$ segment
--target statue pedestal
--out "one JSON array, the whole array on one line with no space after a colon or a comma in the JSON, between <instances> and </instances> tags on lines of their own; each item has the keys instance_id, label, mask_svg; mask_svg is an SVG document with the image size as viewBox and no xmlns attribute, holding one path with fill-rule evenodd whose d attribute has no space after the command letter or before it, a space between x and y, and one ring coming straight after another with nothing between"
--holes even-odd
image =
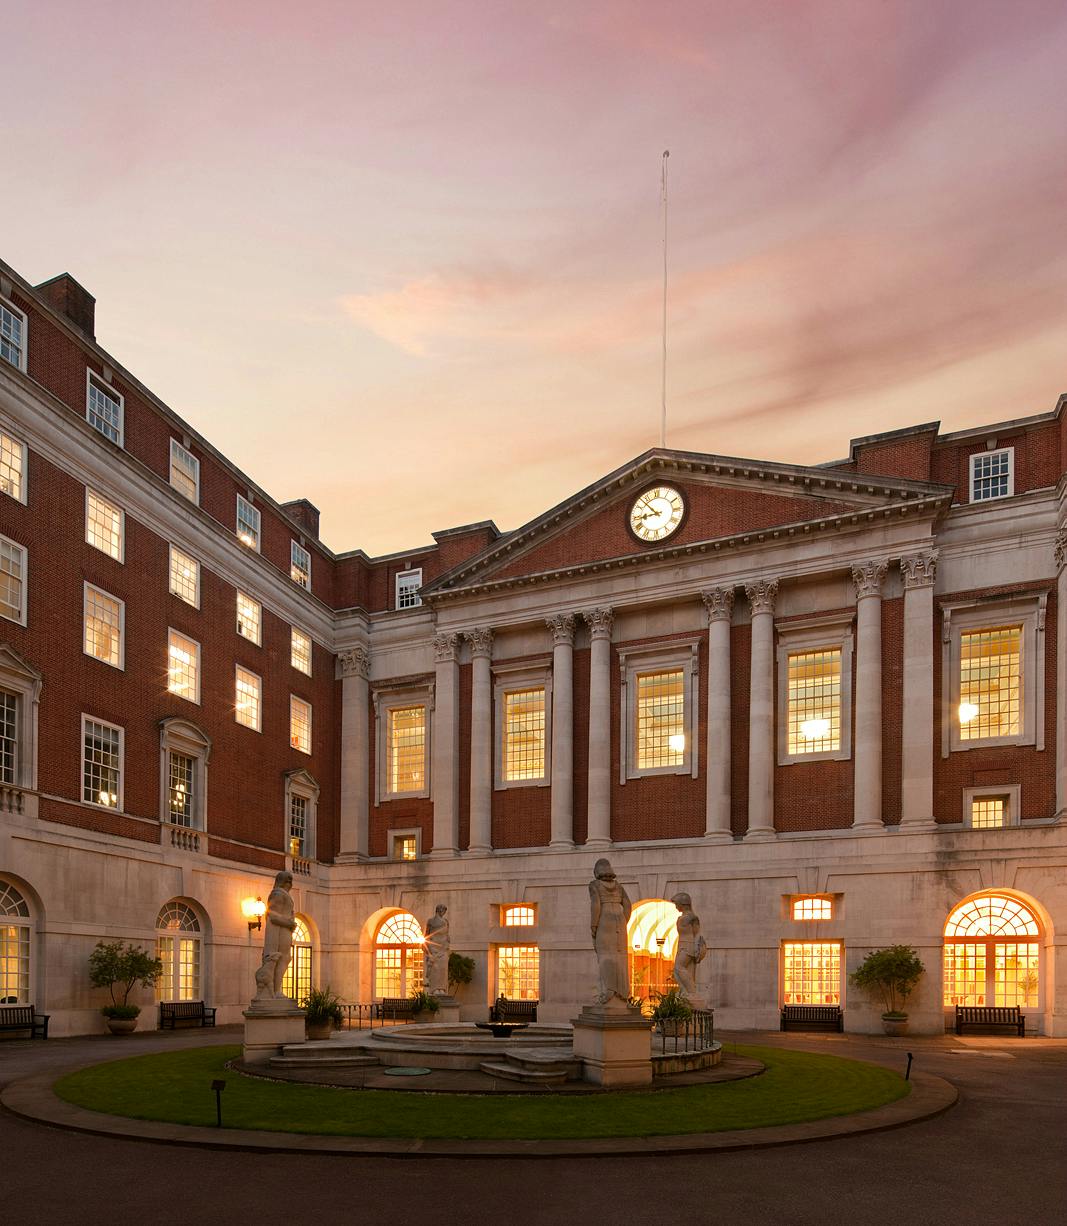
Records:
<instances>
[{"instance_id":1,"label":"statue pedestal","mask_svg":"<svg viewBox=\"0 0 1067 1226\"><path fill-rule=\"evenodd\" d=\"M440 995L435 997L439 1004L439 1010L431 1016L434 1022L457 1024L460 1020L460 1006L453 995Z\"/></svg>"},{"instance_id":2,"label":"statue pedestal","mask_svg":"<svg viewBox=\"0 0 1067 1226\"><path fill-rule=\"evenodd\" d=\"M245 1024L243 1059L246 1064L267 1064L273 1056L280 1054L284 1045L304 1043L305 1039L305 1012L287 997L263 1000L254 1000L244 1012Z\"/></svg>"},{"instance_id":3,"label":"statue pedestal","mask_svg":"<svg viewBox=\"0 0 1067 1226\"><path fill-rule=\"evenodd\" d=\"M631 1008L621 1001L613 1001L606 1005L586 1006L579 1017L573 1020L573 1052L583 1063L583 1079L595 1084L611 1087L644 1086L652 1083L651 1044L651 1022L642 1016L639 1009Z\"/></svg>"}]
</instances>

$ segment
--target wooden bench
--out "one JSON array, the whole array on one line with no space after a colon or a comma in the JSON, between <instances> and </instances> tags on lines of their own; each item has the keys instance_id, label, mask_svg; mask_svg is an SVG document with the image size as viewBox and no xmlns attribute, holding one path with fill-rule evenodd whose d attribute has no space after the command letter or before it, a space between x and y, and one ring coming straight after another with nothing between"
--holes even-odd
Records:
<instances>
[{"instance_id":1,"label":"wooden bench","mask_svg":"<svg viewBox=\"0 0 1067 1226\"><path fill-rule=\"evenodd\" d=\"M956 1005L956 1013L955 1034L961 1035L964 1027L1002 1028L1009 1027L1015 1030L1020 1038L1025 1036L1025 1021L1018 1006L964 1006Z\"/></svg>"},{"instance_id":2,"label":"wooden bench","mask_svg":"<svg viewBox=\"0 0 1067 1226\"><path fill-rule=\"evenodd\" d=\"M829 1027L839 1032L843 1032L843 1013L839 1005L785 1005L781 1011L780 1030L785 1031L789 1026L806 1029Z\"/></svg>"},{"instance_id":3,"label":"wooden bench","mask_svg":"<svg viewBox=\"0 0 1067 1226\"><path fill-rule=\"evenodd\" d=\"M533 1023L537 1021L537 1011L538 1001L522 1000L513 1000L500 996L490 1009L490 1022L506 1023L511 1022Z\"/></svg>"},{"instance_id":4,"label":"wooden bench","mask_svg":"<svg viewBox=\"0 0 1067 1226\"><path fill-rule=\"evenodd\" d=\"M216 1011L214 1007L208 1008L203 1001L174 1001L160 1003L159 1029L175 1029L178 1022L195 1024L204 1027L214 1027Z\"/></svg>"},{"instance_id":5,"label":"wooden bench","mask_svg":"<svg viewBox=\"0 0 1067 1226\"><path fill-rule=\"evenodd\" d=\"M413 998L384 998L375 1004L374 1009L375 1016L380 1019L405 1020L410 1020L414 1018L415 1008L415 1002Z\"/></svg>"},{"instance_id":6,"label":"wooden bench","mask_svg":"<svg viewBox=\"0 0 1067 1226\"><path fill-rule=\"evenodd\" d=\"M37 1014L33 1005L0 1005L0 1031L19 1030L30 1030L32 1039L39 1037L46 1040L50 1015Z\"/></svg>"}]
</instances>

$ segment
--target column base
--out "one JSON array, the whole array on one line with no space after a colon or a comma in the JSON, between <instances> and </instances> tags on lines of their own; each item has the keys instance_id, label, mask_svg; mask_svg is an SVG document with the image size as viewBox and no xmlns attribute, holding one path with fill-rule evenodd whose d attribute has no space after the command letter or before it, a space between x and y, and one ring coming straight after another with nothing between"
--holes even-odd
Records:
<instances>
[{"instance_id":1,"label":"column base","mask_svg":"<svg viewBox=\"0 0 1067 1226\"><path fill-rule=\"evenodd\" d=\"M855 835L866 835L881 834L885 832L885 825L880 821L876 822L869 822L853 823L849 829Z\"/></svg>"},{"instance_id":2,"label":"column base","mask_svg":"<svg viewBox=\"0 0 1067 1226\"><path fill-rule=\"evenodd\" d=\"M732 832L720 830L706 831L703 837L706 843L716 843L720 844L731 843L735 840Z\"/></svg>"},{"instance_id":3,"label":"column base","mask_svg":"<svg viewBox=\"0 0 1067 1226\"><path fill-rule=\"evenodd\" d=\"M603 1005L586 1006L579 1017L572 1020L574 1056L582 1061L582 1078L594 1084L613 1087L646 1086L652 1083L651 1044L651 1023L636 1010L619 1000Z\"/></svg>"},{"instance_id":4,"label":"column base","mask_svg":"<svg viewBox=\"0 0 1067 1226\"><path fill-rule=\"evenodd\" d=\"M428 858L433 859L447 859L459 857L459 848L451 847L453 848L433 848L428 854Z\"/></svg>"},{"instance_id":5,"label":"column base","mask_svg":"<svg viewBox=\"0 0 1067 1226\"><path fill-rule=\"evenodd\" d=\"M745 842L761 842L774 841L777 836L776 830L772 827L756 827L748 830L744 836Z\"/></svg>"},{"instance_id":6,"label":"column base","mask_svg":"<svg viewBox=\"0 0 1067 1226\"><path fill-rule=\"evenodd\" d=\"M364 852L344 851L336 853L334 863L339 864L365 863L370 859L369 855Z\"/></svg>"},{"instance_id":7,"label":"column base","mask_svg":"<svg viewBox=\"0 0 1067 1226\"><path fill-rule=\"evenodd\" d=\"M472 858L480 858L488 856L492 854L494 849L490 845L485 844L481 845L472 845L466 850L465 854Z\"/></svg>"},{"instance_id":8,"label":"column base","mask_svg":"<svg viewBox=\"0 0 1067 1226\"><path fill-rule=\"evenodd\" d=\"M552 840L549 845L549 849L554 850L574 850L575 846L573 840Z\"/></svg>"},{"instance_id":9,"label":"column base","mask_svg":"<svg viewBox=\"0 0 1067 1226\"><path fill-rule=\"evenodd\" d=\"M920 818L902 819L897 828L902 833L928 833L936 831L939 826L932 816Z\"/></svg>"},{"instance_id":10,"label":"column base","mask_svg":"<svg viewBox=\"0 0 1067 1226\"><path fill-rule=\"evenodd\" d=\"M587 838L584 844L584 848L590 850L609 850L612 846L612 840L608 838Z\"/></svg>"}]
</instances>

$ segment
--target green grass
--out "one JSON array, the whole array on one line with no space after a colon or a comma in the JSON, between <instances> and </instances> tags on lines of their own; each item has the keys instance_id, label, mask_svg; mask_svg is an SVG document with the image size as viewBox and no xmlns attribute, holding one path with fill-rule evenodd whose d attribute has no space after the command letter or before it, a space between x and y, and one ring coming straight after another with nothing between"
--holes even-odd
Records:
<instances>
[{"instance_id":1,"label":"green grass","mask_svg":"<svg viewBox=\"0 0 1067 1226\"><path fill-rule=\"evenodd\" d=\"M131 1118L192 1125L214 1125L216 1112L210 1081L224 1076L228 1084L223 1094L224 1125L229 1128L367 1137L481 1139L551 1139L667 1135L767 1127L848 1114L877 1107L905 1096L910 1088L900 1075L885 1068L833 1056L772 1048L740 1047L728 1049L764 1062L766 1073L741 1081L654 1091L588 1095L478 1095L339 1089L249 1079L224 1069L224 1062L241 1054L237 1046L204 1048L145 1056L93 1066L62 1078L54 1088L61 1099L88 1109Z\"/></svg>"}]
</instances>

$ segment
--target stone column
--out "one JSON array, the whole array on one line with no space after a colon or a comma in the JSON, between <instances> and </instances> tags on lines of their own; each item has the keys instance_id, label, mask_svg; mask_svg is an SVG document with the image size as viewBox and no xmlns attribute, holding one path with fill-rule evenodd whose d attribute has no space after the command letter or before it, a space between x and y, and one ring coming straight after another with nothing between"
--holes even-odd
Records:
<instances>
[{"instance_id":1,"label":"stone column","mask_svg":"<svg viewBox=\"0 0 1067 1226\"><path fill-rule=\"evenodd\" d=\"M469 848L472 853L487 854L491 851L491 827L493 772L491 659L493 634L490 628L479 628L466 635L471 646L472 667L471 761L470 766L470 825Z\"/></svg>"},{"instance_id":2,"label":"stone column","mask_svg":"<svg viewBox=\"0 0 1067 1226\"><path fill-rule=\"evenodd\" d=\"M902 700L902 776L901 809L902 827L933 828L934 703L933 692L934 646L934 607L933 598L936 570L937 550L900 558L904 587L903 667ZM943 678L943 684L948 685L950 678Z\"/></svg>"},{"instance_id":3,"label":"stone column","mask_svg":"<svg viewBox=\"0 0 1067 1226\"><path fill-rule=\"evenodd\" d=\"M589 697L588 758L588 813L586 846L592 848L607 848L611 841L611 688L610 645L614 612L609 608L597 608L582 615L590 628L591 644Z\"/></svg>"},{"instance_id":4,"label":"stone column","mask_svg":"<svg viewBox=\"0 0 1067 1226\"><path fill-rule=\"evenodd\" d=\"M750 703L749 728L748 826L746 838L756 841L774 839L774 772L775 766L774 717L775 697L774 674L774 631L773 612L778 589L778 580L760 580L744 587L751 609Z\"/></svg>"},{"instance_id":5,"label":"stone column","mask_svg":"<svg viewBox=\"0 0 1067 1226\"><path fill-rule=\"evenodd\" d=\"M435 668L435 697L433 729L431 794L433 799L433 857L452 857L458 853L459 767L459 666L458 661L459 637L458 633L440 633L434 636Z\"/></svg>"},{"instance_id":6,"label":"stone column","mask_svg":"<svg viewBox=\"0 0 1067 1226\"><path fill-rule=\"evenodd\" d=\"M1056 813L1061 819L1067 807L1067 521L1058 526L1054 550L1054 557L1057 573L1057 682L1056 705Z\"/></svg>"},{"instance_id":7,"label":"stone column","mask_svg":"<svg viewBox=\"0 0 1067 1226\"><path fill-rule=\"evenodd\" d=\"M853 829L871 832L882 830L882 732L881 591L888 564L884 561L872 560L850 568L857 604L855 689L854 796Z\"/></svg>"},{"instance_id":8,"label":"stone column","mask_svg":"<svg viewBox=\"0 0 1067 1226\"><path fill-rule=\"evenodd\" d=\"M706 766L707 776L706 801L706 837L709 841L724 842L731 840L731 713L730 631L734 592L728 588L717 588L701 593L708 620L708 680Z\"/></svg>"},{"instance_id":9,"label":"stone column","mask_svg":"<svg viewBox=\"0 0 1067 1226\"><path fill-rule=\"evenodd\" d=\"M551 848L573 848L573 647L575 620L574 614L560 614L545 620L553 639L553 689L551 791Z\"/></svg>"},{"instance_id":10,"label":"stone column","mask_svg":"<svg viewBox=\"0 0 1067 1226\"><path fill-rule=\"evenodd\" d=\"M366 647L358 646L339 653L342 677L340 834L338 859L365 860L369 853L369 767L371 747L369 733L369 683L370 653Z\"/></svg>"}]
</instances>

